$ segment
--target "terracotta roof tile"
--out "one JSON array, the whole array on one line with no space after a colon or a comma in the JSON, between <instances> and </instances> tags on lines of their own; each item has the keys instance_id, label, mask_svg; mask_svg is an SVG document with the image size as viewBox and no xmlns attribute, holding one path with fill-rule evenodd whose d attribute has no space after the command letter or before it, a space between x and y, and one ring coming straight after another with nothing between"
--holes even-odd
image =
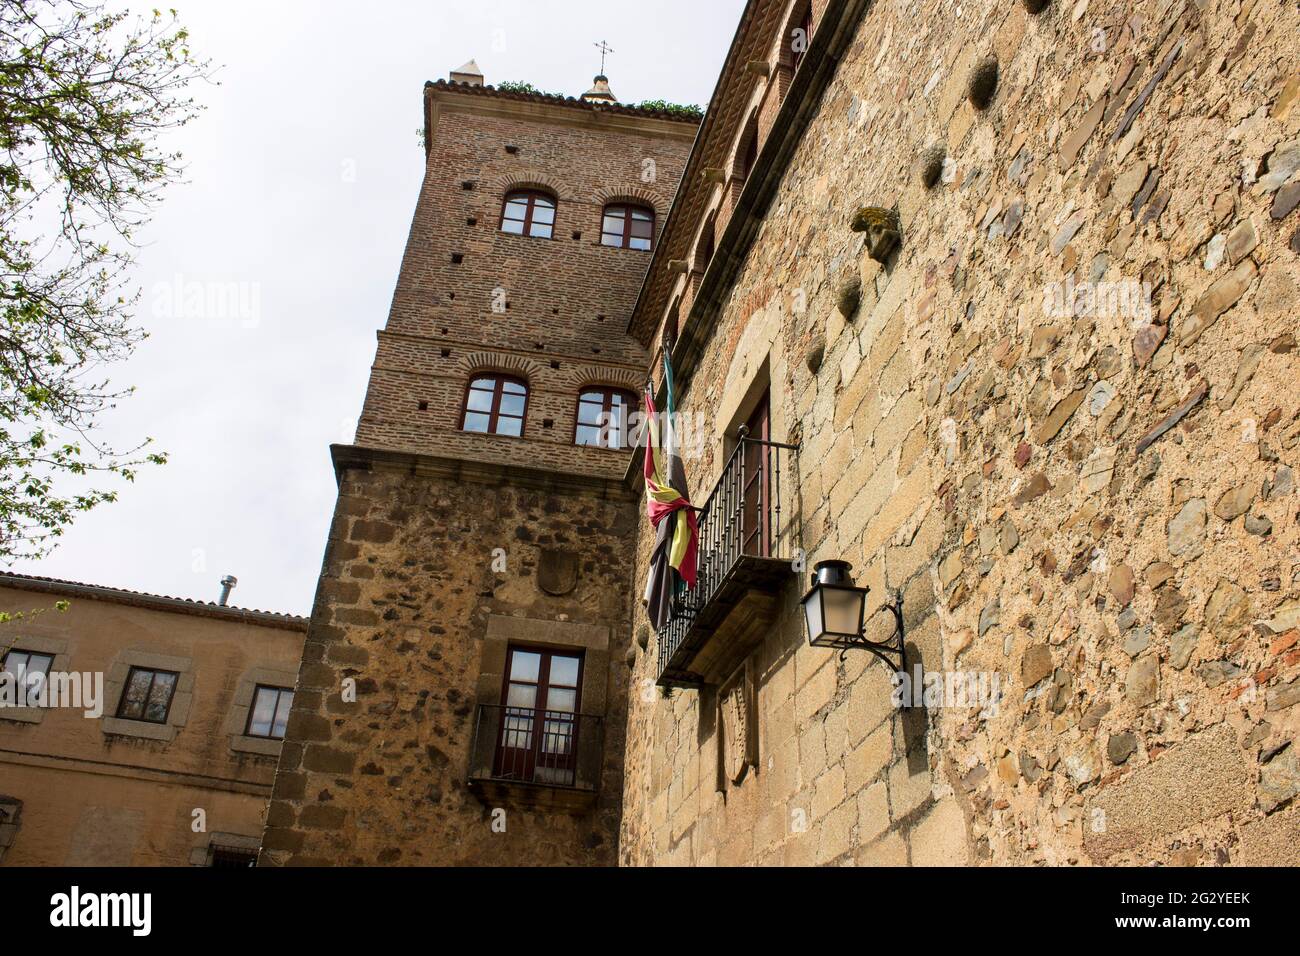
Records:
<instances>
[{"instance_id":1,"label":"terracotta roof tile","mask_svg":"<svg viewBox=\"0 0 1300 956\"><path fill-rule=\"evenodd\" d=\"M49 593L83 596L89 599L121 602L125 604L206 616L236 619L305 631L309 619L301 616L223 605L215 603L82 583L55 578L0 572L0 587L10 587L20 590L33 590Z\"/></svg>"}]
</instances>

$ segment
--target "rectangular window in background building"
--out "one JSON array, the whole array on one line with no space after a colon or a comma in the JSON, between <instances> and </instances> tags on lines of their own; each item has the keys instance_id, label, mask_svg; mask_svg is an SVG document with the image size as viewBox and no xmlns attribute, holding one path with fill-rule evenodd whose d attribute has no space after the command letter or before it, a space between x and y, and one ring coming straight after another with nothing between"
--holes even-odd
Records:
<instances>
[{"instance_id":1,"label":"rectangular window in background building","mask_svg":"<svg viewBox=\"0 0 1300 956\"><path fill-rule=\"evenodd\" d=\"M130 671L117 713L118 718L166 725L179 674L171 672L133 666Z\"/></svg>"},{"instance_id":2,"label":"rectangular window in background building","mask_svg":"<svg viewBox=\"0 0 1300 956\"><path fill-rule=\"evenodd\" d=\"M24 651L16 649L11 651L3 657L3 662L0 666L0 671L12 674L17 682L21 684L33 675L40 675L44 678L48 678L54 659L52 655Z\"/></svg>"},{"instance_id":3,"label":"rectangular window in background building","mask_svg":"<svg viewBox=\"0 0 1300 956\"><path fill-rule=\"evenodd\" d=\"M292 705L294 694L293 690L259 685L255 691L246 732L246 736L281 740L284 739L287 722Z\"/></svg>"}]
</instances>

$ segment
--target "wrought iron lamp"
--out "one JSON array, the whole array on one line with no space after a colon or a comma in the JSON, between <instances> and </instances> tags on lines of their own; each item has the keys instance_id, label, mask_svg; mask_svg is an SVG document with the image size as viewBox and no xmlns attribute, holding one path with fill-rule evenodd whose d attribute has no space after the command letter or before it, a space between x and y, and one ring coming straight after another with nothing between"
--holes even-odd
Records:
<instances>
[{"instance_id":1,"label":"wrought iron lamp","mask_svg":"<svg viewBox=\"0 0 1300 956\"><path fill-rule=\"evenodd\" d=\"M906 672L906 660L901 594L897 595L894 603L885 605L880 610L889 610L895 617L895 632L886 641L870 641L865 634L866 615L865 610L869 588L855 586L851 576L852 565L843 561L833 560L817 563L810 590L801 600L810 646L840 649L844 658L851 649L866 650L882 660L897 672Z\"/></svg>"}]
</instances>

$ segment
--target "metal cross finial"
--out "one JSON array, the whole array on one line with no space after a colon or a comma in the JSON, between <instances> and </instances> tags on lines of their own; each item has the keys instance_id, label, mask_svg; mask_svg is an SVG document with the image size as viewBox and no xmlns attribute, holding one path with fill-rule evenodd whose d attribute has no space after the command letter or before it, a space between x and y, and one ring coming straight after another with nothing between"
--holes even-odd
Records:
<instances>
[{"instance_id":1,"label":"metal cross finial","mask_svg":"<svg viewBox=\"0 0 1300 956\"><path fill-rule=\"evenodd\" d=\"M607 42L602 40L602 41L592 44L601 50L602 55L601 70L600 72L602 76L605 75L605 65L607 53L608 54L615 52L613 48L609 46Z\"/></svg>"}]
</instances>

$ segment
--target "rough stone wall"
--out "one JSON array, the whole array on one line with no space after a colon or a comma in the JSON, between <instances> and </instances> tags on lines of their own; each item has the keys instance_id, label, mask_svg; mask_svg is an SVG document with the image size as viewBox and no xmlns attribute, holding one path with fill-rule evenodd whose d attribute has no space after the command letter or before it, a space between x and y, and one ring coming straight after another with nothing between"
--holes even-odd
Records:
<instances>
[{"instance_id":1,"label":"rough stone wall","mask_svg":"<svg viewBox=\"0 0 1300 956\"><path fill-rule=\"evenodd\" d=\"M631 604L627 588L633 542L633 502L412 475L404 470L345 470L264 839L263 865L608 865L615 860L622 783L620 762L627 698L626 627ZM485 636L492 616L526 619L541 644L549 622L579 621L608 629L611 647L600 668L589 651L583 688L599 686L606 701L603 779L596 808L579 816L504 808L505 832L493 828L492 810L467 789L477 703L500 703L501 671L484 680ZM540 551L555 548L579 555L576 588L558 598L541 592L537 578ZM344 702L341 689L348 678L356 681L356 702ZM494 549L505 551L505 565L494 565Z\"/></svg>"},{"instance_id":2,"label":"rough stone wall","mask_svg":"<svg viewBox=\"0 0 1300 956\"><path fill-rule=\"evenodd\" d=\"M802 504L790 525L813 561L847 558L877 603L896 588L905 594L909 646L930 671L995 674L1003 687L999 707L893 708L888 671L871 657L807 648L798 613L803 576L784 589L782 613L757 652L758 767L738 785L716 792L717 735L708 691L631 698L621 861L630 864L950 864L1297 863L1300 701L1300 549L1294 471L1300 464L1300 376L1296 364L1300 178L1300 20L1295 5L1233 0L1051 3L1035 16L1020 3L882 2L871 5L789 168L700 361L680 390L684 411L705 413L718 427L765 362L771 376L775 437L803 443L796 470ZM1045 291L1065 283L1150 283L1152 314L1044 314ZM846 225L859 205L898 205L904 238L896 260L882 270ZM996 55L1000 78L990 107L977 111L966 96L977 61ZM721 465L716 453L688 463L696 500L704 499ZM852 273L863 281L862 302L849 321L836 311L836 292ZM923 153L938 144L949 162L933 189L920 182ZM637 660L635 681L653 681L653 653ZM649 547L642 531L638 575Z\"/></svg>"}]
</instances>

